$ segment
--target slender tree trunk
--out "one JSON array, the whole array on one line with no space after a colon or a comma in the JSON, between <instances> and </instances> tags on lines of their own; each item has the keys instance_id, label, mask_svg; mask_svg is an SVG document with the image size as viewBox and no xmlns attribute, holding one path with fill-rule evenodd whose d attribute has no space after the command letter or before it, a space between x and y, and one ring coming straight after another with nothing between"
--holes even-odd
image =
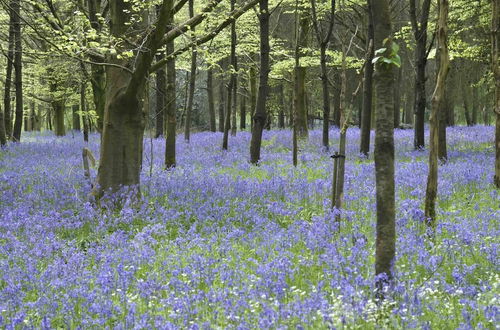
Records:
<instances>
[{"instance_id":1,"label":"slender tree trunk","mask_svg":"<svg viewBox=\"0 0 500 330\"><path fill-rule=\"evenodd\" d=\"M231 128L231 117L233 110L233 88L236 88L236 71L237 67L236 56L236 25L234 21L231 25L231 44L230 49L231 75L230 80L227 91L226 115L225 120L223 142L222 146L223 150L228 150L228 140L229 132ZM233 11L235 7L235 0L231 0L231 11Z\"/></svg>"},{"instance_id":2,"label":"slender tree trunk","mask_svg":"<svg viewBox=\"0 0 500 330\"><path fill-rule=\"evenodd\" d=\"M4 114L2 110L0 108L0 146L2 146L6 145L7 141L6 138L5 129Z\"/></svg>"},{"instance_id":3,"label":"slender tree trunk","mask_svg":"<svg viewBox=\"0 0 500 330\"><path fill-rule=\"evenodd\" d=\"M20 4L20 0L12 0L12 8L15 19L14 23L15 45L14 65L15 71L16 100L15 119L13 133L13 140L19 142L21 141L21 137L23 118L24 114L23 103L23 94L22 71L22 40L20 11L21 9Z\"/></svg>"},{"instance_id":4,"label":"slender tree trunk","mask_svg":"<svg viewBox=\"0 0 500 330\"><path fill-rule=\"evenodd\" d=\"M185 129L185 139L188 143L190 140L191 119L193 108L193 104L195 89L196 78L197 62L197 50L195 46L193 46L191 56L191 63L189 84L189 88L187 104L186 110ZM191 19L194 15L194 0L189 0L189 15ZM194 27L192 31L194 34ZM193 41L195 38L193 35Z\"/></svg>"},{"instance_id":5,"label":"slender tree trunk","mask_svg":"<svg viewBox=\"0 0 500 330\"><path fill-rule=\"evenodd\" d=\"M280 129L284 129L285 127L285 101L284 86L282 82L279 86L279 100L280 106L278 116L278 126Z\"/></svg>"},{"instance_id":6,"label":"slender tree trunk","mask_svg":"<svg viewBox=\"0 0 500 330\"><path fill-rule=\"evenodd\" d=\"M80 88L80 106L82 114L83 130L84 142L88 142L89 128L89 124L88 113L85 100L86 96L85 97L86 84L82 82Z\"/></svg>"},{"instance_id":7,"label":"slender tree trunk","mask_svg":"<svg viewBox=\"0 0 500 330\"><path fill-rule=\"evenodd\" d=\"M394 170L394 138L393 134L394 120L394 90L395 66L391 64L387 65L379 62L375 68L374 78L376 98L376 118L375 159L377 212L375 275L386 274L386 279L378 276L377 281L378 295L383 297L382 288L387 282L392 280L395 251L395 193ZM372 1L372 11L375 37L374 41L375 49L387 48L383 55L389 58L392 46L392 40L391 36L392 30L389 4L388 0Z\"/></svg>"},{"instance_id":8,"label":"slender tree trunk","mask_svg":"<svg viewBox=\"0 0 500 330\"><path fill-rule=\"evenodd\" d=\"M327 150L329 149L329 145L330 111L330 101L328 76L326 49L328 45L326 44L321 44L320 51L320 59L321 75L322 85L323 107L323 120L322 143L323 147Z\"/></svg>"},{"instance_id":9,"label":"slender tree trunk","mask_svg":"<svg viewBox=\"0 0 500 330\"><path fill-rule=\"evenodd\" d=\"M166 64L166 99L165 126L166 130L165 159L165 167L167 170L176 166L176 125L177 127L176 112L177 105L176 98L176 62L175 57L170 56L175 50L174 45L174 41L169 41L166 45L166 54L169 56ZM170 10L167 19L166 25L170 27L174 20L174 15Z\"/></svg>"},{"instance_id":10,"label":"slender tree trunk","mask_svg":"<svg viewBox=\"0 0 500 330\"><path fill-rule=\"evenodd\" d=\"M234 81L234 85L232 91L233 95L232 100L232 115L231 132L231 136L236 136L237 130L237 107L238 109L237 103L237 99L238 99L237 95L238 85L238 81L237 76Z\"/></svg>"},{"instance_id":11,"label":"slender tree trunk","mask_svg":"<svg viewBox=\"0 0 500 330\"><path fill-rule=\"evenodd\" d=\"M372 113L373 91L373 76L374 66L372 62L374 55L374 49L373 44L374 34L373 17L371 11L371 4L373 0L367 0L368 14L368 20L367 41L366 46L369 53L368 60L365 64L363 84L363 105L361 119L361 125L360 152L366 156L368 156L370 148L370 138L372 123Z\"/></svg>"},{"instance_id":12,"label":"slender tree trunk","mask_svg":"<svg viewBox=\"0 0 500 330\"><path fill-rule=\"evenodd\" d=\"M65 124L65 106L64 101L60 100L55 100L51 103L54 111L55 127L55 135L58 136L64 136L66 135Z\"/></svg>"},{"instance_id":13,"label":"slender tree trunk","mask_svg":"<svg viewBox=\"0 0 500 330\"><path fill-rule=\"evenodd\" d=\"M245 92L245 88L243 86L245 85L245 81L241 83L242 87L241 90L242 94L240 97L240 130L242 130L242 131L246 129L246 125L247 103L247 96Z\"/></svg>"},{"instance_id":14,"label":"slender tree trunk","mask_svg":"<svg viewBox=\"0 0 500 330\"><path fill-rule=\"evenodd\" d=\"M159 137L164 135L165 118L164 114L165 112L165 106L167 98L166 95L166 84L167 86L166 77L166 71L162 68L156 72L156 107L155 116L156 116L155 138L159 138ZM164 59L165 55L164 51L161 51L159 55L156 56L158 61Z\"/></svg>"},{"instance_id":15,"label":"slender tree trunk","mask_svg":"<svg viewBox=\"0 0 500 330\"><path fill-rule=\"evenodd\" d=\"M447 28L448 6L448 0L439 0L438 5L438 10L439 16L438 20L437 43L439 58L439 71L435 88L432 99L432 110L430 120L430 137L429 168L429 172L427 180L426 196L425 201L425 216L430 227L434 228L436 220L436 213L435 208L438 185L438 150L439 110L441 109L445 94L445 88L446 78L449 67L449 61L447 41Z\"/></svg>"},{"instance_id":16,"label":"slender tree trunk","mask_svg":"<svg viewBox=\"0 0 500 330\"><path fill-rule=\"evenodd\" d=\"M400 119L401 111L400 113L401 103L401 95L402 73L402 67L400 67L397 72L397 79L394 92L394 128L399 128L400 124Z\"/></svg>"},{"instance_id":17,"label":"slender tree trunk","mask_svg":"<svg viewBox=\"0 0 500 330\"><path fill-rule=\"evenodd\" d=\"M300 65L300 59L308 45L308 39L310 22L307 11L302 10L300 14L300 32L298 35L298 45L295 56L299 58L298 65L295 69L296 79L296 98L297 98L295 122L297 129L298 138L308 138L308 116L306 102L306 88L305 88L307 68Z\"/></svg>"},{"instance_id":18,"label":"slender tree trunk","mask_svg":"<svg viewBox=\"0 0 500 330\"><path fill-rule=\"evenodd\" d=\"M80 108L78 104L74 104L72 107L72 126L73 130L80 131L81 127L80 126L80 117L78 113Z\"/></svg>"},{"instance_id":19,"label":"slender tree trunk","mask_svg":"<svg viewBox=\"0 0 500 330\"><path fill-rule=\"evenodd\" d=\"M251 125L251 130L253 127L253 118L256 107L257 93L257 84L256 71L254 67L251 67L249 71L250 89L250 116L252 120L250 121Z\"/></svg>"},{"instance_id":20,"label":"slender tree trunk","mask_svg":"<svg viewBox=\"0 0 500 330\"><path fill-rule=\"evenodd\" d=\"M427 30L430 7L431 0L423 0L420 12L420 19L417 23L417 17L416 0L410 0L410 18L416 43L415 58L416 66L415 89L415 101L414 105L415 109L414 145L416 150L425 148L425 137L424 126L426 102L426 85L425 87L426 77L427 51Z\"/></svg>"},{"instance_id":21,"label":"slender tree trunk","mask_svg":"<svg viewBox=\"0 0 500 330\"><path fill-rule=\"evenodd\" d=\"M11 97L12 77L12 73L14 65L15 38L15 16L13 8L13 4L14 0L10 2L11 9L9 12L10 17L9 28L9 34L8 47L7 60L5 81L4 92L4 118L6 137L9 140L12 136L12 130Z\"/></svg>"},{"instance_id":22,"label":"slender tree trunk","mask_svg":"<svg viewBox=\"0 0 500 330\"><path fill-rule=\"evenodd\" d=\"M474 86L473 88L472 86L472 125L477 125L478 121L477 116L478 118L478 106L479 108L478 101L478 88Z\"/></svg>"},{"instance_id":23,"label":"slender tree trunk","mask_svg":"<svg viewBox=\"0 0 500 330\"><path fill-rule=\"evenodd\" d=\"M463 76L460 82L462 98L464 110L464 114L466 122L466 124L468 127L472 126L472 120L470 112L469 96L470 97L469 93L469 89L467 85L467 80L466 82Z\"/></svg>"},{"instance_id":24,"label":"slender tree trunk","mask_svg":"<svg viewBox=\"0 0 500 330\"><path fill-rule=\"evenodd\" d=\"M224 114L225 96L224 82L222 64L221 62L221 76L219 86L219 102L218 106L219 124L219 132L224 132L225 112Z\"/></svg>"},{"instance_id":25,"label":"slender tree trunk","mask_svg":"<svg viewBox=\"0 0 500 330\"><path fill-rule=\"evenodd\" d=\"M269 17L268 0L260 0L259 5L260 44L260 66L259 89L256 105L256 109L253 117L252 136L250 147L251 164L257 164L260 159L260 154L262 138L262 133L266 120L266 101L269 90L268 83L268 77L270 69L269 58L270 47L269 42Z\"/></svg>"},{"instance_id":26,"label":"slender tree trunk","mask_svg":"<svg viewBox=\"0 0 500 330\"><path fill-rule=\"evenodd\" d=\"M494 183L497 189L500 189L500 68L499 64L500 32L500 21L499 17L500 5L500 0L492 0L492 18L491 23L492 33L491 37L492 47L492 69L495 82L495 93L494 106L496 118L495 150L496 155L495 158L495 168Z\"/></svg>"},{"instance_id":27,"label":"slender tree trunk","mask_svg":"<svg viewBox=\"0 0 500 330\"><path fill-rule=\"evenodd\" d=\"M212 132L216 132L216 122L215 107L214 100L213 79L213 69L210 67L207 71L207 85L208 107L209 113L210 131Z\"/></svg>"}]
</instances>

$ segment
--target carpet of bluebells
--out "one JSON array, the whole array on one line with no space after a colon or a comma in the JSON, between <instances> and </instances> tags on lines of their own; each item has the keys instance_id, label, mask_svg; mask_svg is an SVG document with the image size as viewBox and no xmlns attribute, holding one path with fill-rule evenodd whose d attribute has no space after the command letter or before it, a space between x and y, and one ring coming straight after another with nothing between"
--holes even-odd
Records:
<instances>
[{"instance_id":1,"label":"carpet of bluebells","mask_svg":"<svg viewBox=\"0 0 500 330\"><path fill-rule=\"evenodd\" d=\"M422 211L427 173L427 152L412 150L413 131L396 130L397 254L394 269L396 280L382 304L375 300L374 289L375 190L373 158L365 159L358 154L359 130L350 128L348 135L345 199L345 209L339 226L329 208L332 160L320 146L320 131L311 131L309 142L300 145L299 167L292 167L291 134L287 131L264 132L262 162L258 168L248 163L250 134L245 132L230 139L230 151L222 152L220 133L196 133L189 144L178 142L178 167L170 171L163 170L164 140L145 139L142 181L142 200L137 204L127 203L119 210L109 197L96 209L89 200L90 184L83 175L81 153L84 146L81 135L76 133L58 139L49 133L27 134L22 144L10 144L0 155L0 328L112 328L213 329L287 328L328 329L374 328L495 329L500 325L499 294L500 193L491 186L494 157L492 127L477 126L472 128L455 127L448 130L449 162L439 167L438 222L434 238L427 235ZM99 137L94 134L88 147L97 155ZM338 130L331 130L331 139L338 144Z\"/></svg>"}]
</instances>

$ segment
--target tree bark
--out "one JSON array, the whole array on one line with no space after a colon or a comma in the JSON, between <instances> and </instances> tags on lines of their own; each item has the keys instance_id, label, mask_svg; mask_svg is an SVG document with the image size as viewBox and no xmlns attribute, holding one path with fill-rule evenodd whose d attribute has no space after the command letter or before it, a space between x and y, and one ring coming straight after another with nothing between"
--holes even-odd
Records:
<instances>
[{"instance_id":1,"label":"tree bark","mask_svg":"<svg viewBox=\"0 0 500 330\"><path fill-rule=\"evenodd\" d=\"M241 84L241 90L242 94L240 97L240 130L242 130L242 131L246 129L246 125L247 105L247 94L245 93L245 89L243 86L245 85L246 81L242 81Z\"/></svg>"},{"instance_id":2,"label":"tree bark","mask_svg":"<svg viewBox=\"0 0 500 330\"><path fill-rule=\"evenodd\" d=\"M197 62L197 51L196 46L192 46L191 63L189 85L189 89L187 102L185 124L185 139L188 143L190 141L190 137L191 121L193 108L193 104L195 89L196 80ZM194 0L189 0L189 14L190 18L194 17ZM191 29L193 35L192 39L195 40L194 33L196 29Z\"/></svg>"},{"instance_id":3,"label":"tree bark","mask_svg":"<svg viewBox=\"0 0 500 330\"><path fill-rule=\"evenodd\" d=\"M249 71L250 89L250 116L252 120L250 121L251 125L251 130L253 127L253 118L256 107L257 93L257 86L256 71L254 67L251 67Z\"/></svg>"},{"instance_id":4,"label":"tree bark","mask_svg":"<svg viewBox=\"0 0 500 330\"><path fill-rule=\"evenodd\" d=\"M281 83L278 88L279 88L279 107L280 105L278 116L278 128L283 129L285 128L285 100L284 87L283 83Z\"/></svg>"},{"instance_id":5,"label":"tree bark","mask_svg":"<svg viewBox=\"0 0 500 330\"><path fill-rule=\"evenodd\" d=\"M250 160L252 164L257 164L260 159L260 155L263 129L266 122L266 106L267 96L269 92L268 81L268 77L270 69L269 58L270 47L269 42L269 17L268 0L260 0L259 5L260 46L260 65L259 88L254 116L253 115L252 135L250 147Z\"/></svg>"},{"instance_id":6,"label":"tree bark","mask_svg":"<svg viewBox=\"0 0 500 330\"><path fill-rule=\"evenodd\" d=\"M494 183L497 189L500 189L500 68L499 64L500 32L500 21L499 17L500 5L499 0L493 0L492 3L491 37L492 49L492 70L495 83L495 94L494 105L496 121L495 140L495 168Z\"/></svg>"},{"instance_id":7,"label":"tree bark","mask_svg":"<svg viewBox=\"0 0 500 330\"><path fill-rule=\"evenodd\" d=\"M6 138L5 129L4 114L1 108L0 110L0 146L2 146L6 145L7 141Z\"/></svg>"},{"instance_id":8,"label":"tree bark","mask_svg":"<svg viewBox=\"0 0 500 330\"><path fill-rule=\"evenodd\" d=\"M74 104L72 107L72 129L78 131L80 131L81 127L80 126L80 117L78 113L80 108L78 104Z\"/></svg>"},{"instance_id":9,"label":"tree bark","mask_svg":"<svg viewBox=\"0 0 500 330\"><path fill-rule=\"evenodd\" d=\"M305 87L307 70L305 66L301 66L300 57L304 55L304 51L308 45L309 26L310 22L307 11L302 9L299 16L300 16L299 20L300 32L298 35L298 39L295 56L298 58L297 65L295 69L296 80L295 78L296 108L295 122L298 138L308 138L308 130L306 98L306 91Z\"/></svg>"},{"instance_id":10,"label":"tree bark","mask_svg":"<svg viewBox=\"0 0 500 330\"><path fill-rule=\"evenodd\" d=\"M392 268L394 263L395 249L395 194L394 171L394 138L393 134L394 120L394 89L395 65L380 63L376 64L374 77L376 97L376 120L375 157L377 213L376 238L376 250L375 271L379 296L383 297L382 288L388 281L392 280L393 274ZM388 0L372 1L372 11L374 26L374 41L375 49L386 48L382 56L389 57L392 46L392 40L391 36L392 30L389 4ZM385 274L386 278L382 277L381 274Z\"/></svg>"},{"instance_id":11,"label":"tree bark","mask_svg":"<svg viewBox=\"0 0 500 330\"><path fill-rule=\"evenodd\" d=\"M421 11L420 21L417 23L417 17L416 0L410 0L410 18L416 43L415 58L416 66L415 89L415 101L414 105L415 109L414 146L416 150L425 148L425 135L424 126L426 102L426 88L425 84L426 80L427 48L427 30L431 0L423 0Z\"/></svg>"},{"instance_id":12,"label":"tree bark","mask_svg":"<svg viewBox=\"0 0 500 330\"><path fill-rule=\"evenodd\" d=\"M219 87L219 102L218 106L219 124L219 132L224 132L225 113L224 112L225 99L224 78L223 61L221 61L220 65L221 69Z\"/></svg>"},{"instance_id":13,"label":"tree bark","mask_svg":"<svg viewBox=\"0 0 500 330\"><path fill-rule=\"evenodd\" d=\"M12 128L11 99L12 77L12 73L14 65L15 38L15 16L13 8L13 4L16 0L12 0L10 3L11 10L9 12L10 19L9 26L9 36L8 45L7 60L5 81L4 92L4 118L6 138L9 139L12 137Z\"/></svg>"},{"instance_id":14,"label":"tree bark","mask_svg":"<svg viewBox=\"0 0 500 330\"><path fill-rule=\"evenodd\" d=\"M231 25L231 42L230 51L231 73L230 80L227 91L226 113L225 120L222 150L228 150L228 140L229 132L231 128L231 118L233 110L233 96L234 98L233 90L236 86L236 72L237 68L236 55L236 26L234 21ZM231 0L231 11L235 10L234 9L236 0Z\"/></svg>"},{"instance_id":15,"label":"tree bark","mask_svg":"<svg viewBox=\"0 0 500 330\"><path fill-rule=\"evenodd\" d=\"M370 148L370 137L372 124L371 120L372 116L373 88L373 76L374 66L372 62L374 55L374 49L373 44L374 34L373 17L371 9L371 4L373 0L367 0L368 13L367 46L367 53L369 51L368 60L365 64L363 84L363 105L361 119L361 125L360 152L366 156L368 156ZM370 47L370 43L372 43L372 47Z\"/></svg>"},{"instance_id":16,"label":"tree bark","mask_svg":"<svg viewBox=\"0 0 500 330\"><path fill-rule=\"evenodd\" d=\"M400 67L397 71L397 79L394 92L394 128L399 128L400 124L400 120L401 110L400 112L401 104L401 95L402 73L402 67Z\"/></svg>"},{"instance_id":17,"label":"tree bark","mask_svg":"<svg viewBox=\"0 0 500 330\"><path fill-rule=\"evenodd\" d=\"M54 110L55 130L55 135L60 137L61 136L65 136L66 134L65 123L65 105L63 100L55 100L51 102L53 110Z\"/></svg>"},{"instance_id":18,"label":"tree bark","mask_svg":"<svg viewBox=\"0 0 500 330\"><path fill-rule=\"evenodd\" d=\"M86 105L85 94L86 84L82 81L80 88L80 106L82 114L83 130L84 142L88 142L89 128L89 122L88 113Z\"/></svg>"},{"instance_id":19,"label":"tree bark","mask_svg":"<svg viewBox=\"0 0 500 330\"><path fill-rule=\"evenodd\" d=\"M165 167L167 170L176 166L176 130L177 126L176 113L177 102L176 101L176 62L175 57L171 57L175 50L174 45L174 40L167 42L166 47L166 54L168 58L166 65L166 95L165 124L166 134L165 141L166 139L165 150ZM169 12L166 21L166 25L170 28L174 20L174 14L171 10L172 2L168 2Z\"/></svg>"},{"instance_id":20,"label":"tree bark","mask_svg":"<svg viewBox=\"0 0 500 330\"><path fill-rule=\"evenodd\" d=\"M323 108L323 122L322 141L323 147L327 150L329 149L330 107L330 99L328 75L326 51L330 43L331 36L333 31L335 11L335 0L331 0L330 11L330 18L328 24L328 30L324 32L320 23L318 20L316 8L316 0L310 0L313 26L317 40L320 46L320 62L322 86Z\"/></svg>"},{"instance_id":21,"label":"tree bark","mask_svg":"<svg viewBox=\"0 0 500 330\"><path fill-rule=\"evenodd\" d=\"M97 130L101 133L103 129L104 113L106 101L105 97L106 91L106 83L105 70L103 65L91 64L91 84L93 92L93 97L97 119ZM98 19L98 15L101 11L101 0L88 0L90 26L98 32L102 31L102 26ZM99 62L99 59L90 57L96 62Z\"/></svg>"},{"instance_id":22,"label":"tree bark","mask_svg":"<svg viewBox=\"0 0 500 330\"><path fill-rule=\"evenodd\" d=\"M156 125L155 130L155 138L158 138L164 135L165 117L165 105L167 100L166 93L166 88L167 84L166 79L166 73L164 68L160 68L156 73L156 102L155 121ZM157 60L158 61L162 60L165 56L164 50L162 50L159 55L156 56Z\"/></svg>"},{"instance_id":23,"label":"tree bark","mask_svg":"<svg viewBox=\"0 0 500 330\"><path fill-rule=\"evenodd\" d=\"M21 35L20 0L13 0L11 3L12 7L12 11L14 16L14 29L15 49L14 62L15 76L16 98L16 104L15 119L13 133L13 141L20 142L21 138L22 126L24 113L23 104L23 94L22 71L22 40Z\"/></svg>"},{"instance_id":24,"label":"tree bark","mask_svg":"<svg viewBox=\"0 0 500 330\"><path fill-rule=\"evenodd\" d=\"M438 5L438 10L439 16L438 20L437 43L439 58L439 71L435 88L432 99L432 110L430 120L430 130L429 172L427 182L425 204L425 216L427 220L427 224L434 230L436 219L436 214L435 207L437 195L438 183L438 156L439 112L444 102L446 77L449 69L449 59L447 41L448 0L439 0Z\"/></svg>"},{"instance_id":25,"label":"tree bark","mask_svg":"<svg viewBox=\"0 0 500 330\"><path fill-rule=\"evenodd\" d=\"M210 131L212 132L216 132L216 122L215 107L214 100L213 79L213 69L210 67L207 71L207 87L208 107L209 113Z\"/></svg>"}]
</instances>

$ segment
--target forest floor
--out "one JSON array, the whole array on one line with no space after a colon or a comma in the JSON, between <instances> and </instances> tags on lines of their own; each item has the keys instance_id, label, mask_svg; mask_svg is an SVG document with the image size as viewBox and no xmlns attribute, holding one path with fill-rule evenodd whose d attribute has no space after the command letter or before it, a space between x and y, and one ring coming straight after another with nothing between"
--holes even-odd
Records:
<instances>
[{"instance_id":1,"label":"forest floor","mask_svg":"<svg viewBox=\"0 0 500 330\"><path fill-rule=\"evenodd\" d=\"M494 128L478 126L471 128L457 127L448 129L449 162L439 167L438 220L434 239L428 238L422 212L427 174L427 151L412 151L413 131L396 130L397 249L394 286L383 303L377 304L374 295L375 190L373 157L366 159L358 155L359 130L348 130L345 196L345 206L339 228L329 207L330 203L332 160L320 147L320 131L311 131L309 142L300 146L299 167L292 167L291 134L287 131L265 131L261 165L255 168L248 163L250 133L240 133L229 141L229 152L221 151L222 136L218 133L196 133L188 145L181 138L177 148L178 166L172 171L163 171L164 140L145 140L142 180L142 199L138 205L125 205L120 211L107 202L95 209L87 198L91 186L83 176L81 154L84 144L79 133L58 139L47 133L27 135L22 144L10 144L0 155L0 328L103 328L282 328L299 326L312 329L333 328L496 328L500 322L499 295L500 193L491 185L494 159ZM99 137L93 134L89 147L97 156ZM338 144L338 130L331 130L331 139Z\"/></svg>"}]
</instances>

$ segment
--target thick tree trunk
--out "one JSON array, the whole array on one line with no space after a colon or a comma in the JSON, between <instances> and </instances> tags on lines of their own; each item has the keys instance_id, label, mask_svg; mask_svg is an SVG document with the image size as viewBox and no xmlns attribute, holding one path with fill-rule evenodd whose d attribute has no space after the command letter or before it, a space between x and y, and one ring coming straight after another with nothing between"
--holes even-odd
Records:
<instances>
[{"instance_id":1,"label":"thick tree trunk","mask_svg":"<svg viewBox=\"0 0 500 330\"><path fill-rule=\"evenodd\" d=\"M439 71L435 88L432 99L432 110L430 120L430 130L429 172L427 182L425 204L425 216L427 220L427 224L433 229L436 221L436 212L435 207L437 195L438 183L438 148L439 112L442 108L442 104L444 100L446 78L449 67L449 61L447 41L447 28L448 6L448 0L439 0L438 4L439 8L439 13L437 37L437 43L439 58Z\"/></svg>"},{"instance_id":2,"label":"thick tree trunk","mask_svg":"<svg viewBox=\"0 0 500 330\"><path fill-rule=\"evenodd\" d=\"M207 71L207 86L208 108L209 113L210 131L212 132L216 132L216 124L215 105L214 100L213 79L213 69L210 67Z\"/></svg>"},{"instance_id":3,"label":"thick tree trunk","mask_svg":"<svg viewBox=\"0 0 500 330\"><path fill-rule=\"evenodd\" d=\"M4 94L4 121L6 136L9 140L12 136L12 128L11 99L12 77L12 73L14 65L15 38L15 15L12 8L14 0L10 4L11 8L10 12L9 33L8 47L7 58L6 73L5 77Z\"/></svg>"},{"instance_id":4,"label":"thick tree trunk","mask_svg":"<svg viewBox=\"0 0 500 330\"><path fill-rule=\"evenodd\" d=\"M269 17L268 0L260 0L259 5L260 44L260 66L259 89L254 116L253 115L252 135L250 147L250 160L252 164L257 164L260 159L260 155L263 129L266 122L266 101L269 90L268 83L268 77L270 69L269 58L270 47L269 42Z\"/></svg>"},{"instance_id":5,"label":"thick tree trunk","mask_svg":"<svg viewBox=\"0 0 500 330\"><path fill-rule=\"evenodd\" d=\"M189 89L187 102L185 124L185 139L188 143L190 141L190 137L191 121L193 108L193 104L195 89L196 80L197 62L197 50L195 46L193 46L191 56L191 63L189 85ZM191 19L194 15L194 0L189 0L189 15ZM195 40L195 38L193 35L192 39ZM194 34L194 27L192 31Z\"/></svg>"},{"instance_id":6,"label":"thick tree trunk","mask_svg":"<svg viewBox=\"0 0 500 330\"><path fill-rule=\"evenodd\" d=\"M374 36L373 17L371 11L371 4L372 0L367 0L368 14L368 20L367 41L366 45L368 54L368 61L365 63L363 85L363 105L361 119L361 123L360 152L366 156L368 156L370 148L370 136L372 124L371 120L372 116L373 88L373 76L374 66L372 62L374 55L374 51L373 42ZM372 45L370 48L370 42Z\"/></svg>"},{"instance_id":7,"label":"thick tree trunk","mask_svg":"<svg viewBox=\"0 0 500 330\"><path fill-rule=\"evenodd\" d=\"M376 192L377 207L376 246L375 275L385 274L386 280L378 276L377 281L378 294L383 297L382 289L383 285L392 279L395 251L395 193L394 170L394 138L393 133L394 121L394 90L395 66L391 64L377 63L374 76L376 99L376 126L375 149ZM375 49L386 48L383 56L389 57L392 46L391 32L392 34L391 20L388 0L380 0L372 2L372 11L375 37L374 41ZM382 43L387 40L385 44Z\"/></svg>"}]
</instances>

